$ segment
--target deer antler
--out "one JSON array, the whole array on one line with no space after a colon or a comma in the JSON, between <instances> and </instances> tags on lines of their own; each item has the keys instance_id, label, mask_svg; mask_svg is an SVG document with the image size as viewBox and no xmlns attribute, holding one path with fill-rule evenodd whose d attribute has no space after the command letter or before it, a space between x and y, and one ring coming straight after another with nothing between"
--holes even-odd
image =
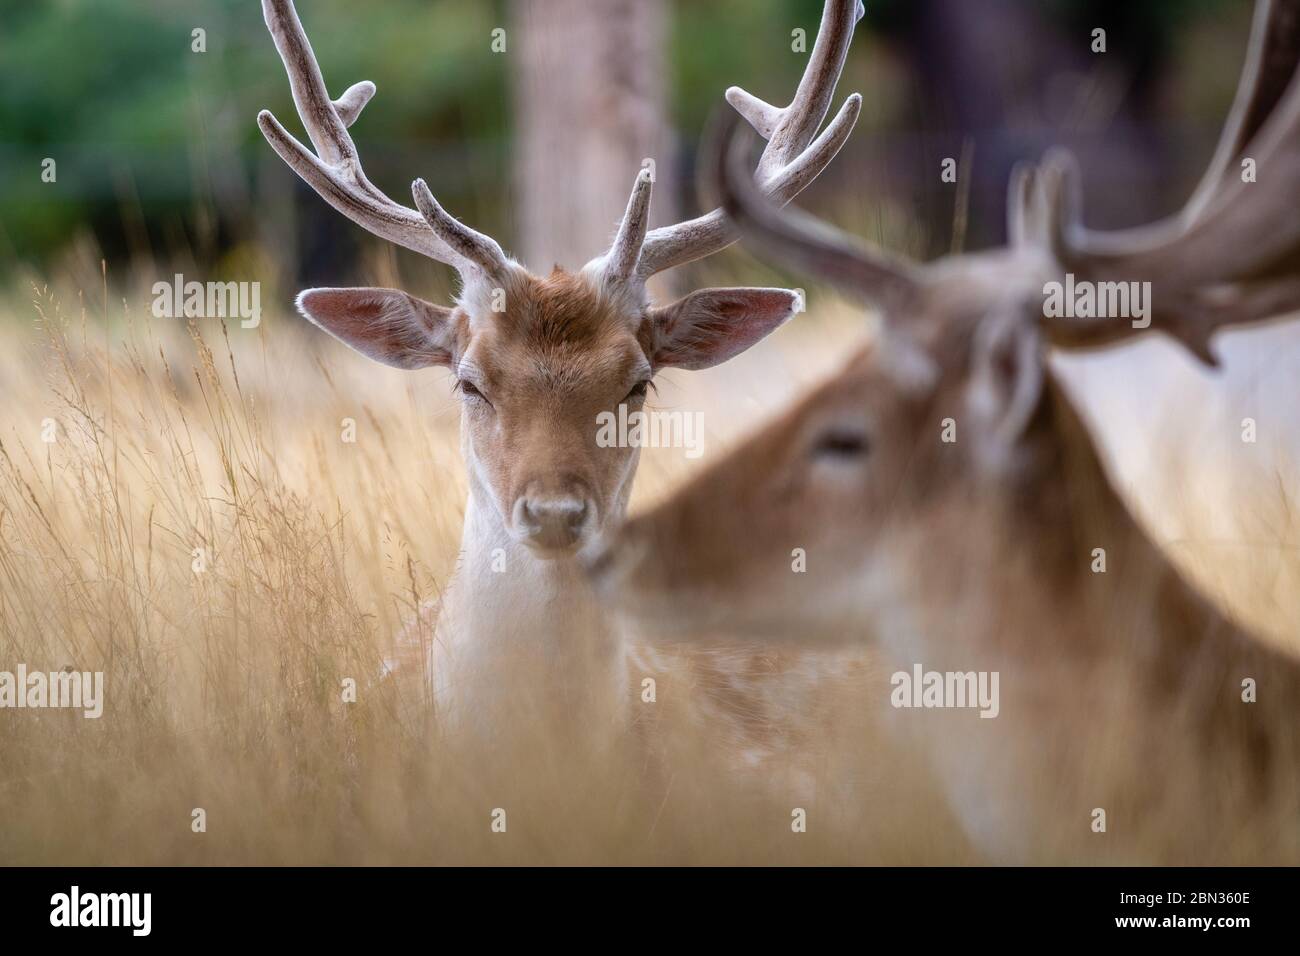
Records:
<instances>
[{"instance_id":1,"label":"deer antler","mask_svg":"<svg viewBox=\"0 0 1300 956\"><path fill-rule=\"evenodd\" d=\"M734 115L724 115L710 140L711 144L704 166L721 199L724 212L752 245L794 268L822 278L851 295L898 307L915 291L920 281L915 266L862 244L853 237L795 208L782 209L767 199L749 173L747 159L749 137L740 134L740 123Z\"/></svg>"},{"instance_id":2,"label":"deer antler","mask_svg":"<svg viewBox=\"0 0 1300 956\"><path fill-rule=\"evenodd\" d=\"M606 283L624 282L633 279L646 235L649 216L649 207L653 182L649 169L642 169L638 175L623 219L613 245L605 257L604 278Z\"/></svg>"},{"instance_id":3,"label":"deer antler","mask_svg":"<svg viewBox=\"0 0 1300 956\"><path fill-rule=\"evenodd\" d=\"M355 145L347 131L376 90L374 84L366 80L349 87L337 100L330 101L319 65L291 0L263 0L264 17L286 70L298 114L315 149L314 154L288 133L267 109L258 114L259 128L280 157L331 206L373 234L456 268L466 280L475 269L492 276L505 268L506 259L496 242L445 214L420 179L412 185L420 212L394 202L366 178Z\"/></svg>"},{"instance_id":4,"label":"deer antler","mask_svg":"<svg viewBox=\"0 0 1300 956\"><path fill-rule=\"evenodd\" d=\"M1064 268L1092 281L1144 280L1152 282L1153 325L1175 337L1206 362L1214 364L1208 340L1220 328L1272 318L1300 308L1300 280L1295 275L1300 250L1300 218L1295 215L1294 200L1300 193L1300 82L1295 79L1300 58L1300 0L1258 0L1250 45L1234 106L1206 175L1183 209L1165 222L1110 234L1090 231L1080 224L1078 174L1072 159L1058 152L1048 157L1038 175L1037 202L1053 255ZM1132 327L1107 320L1071 320L1052 324L1055 341L1064 346L1093 347L1133 334ZM1244 182L1240 166L1244 158L1254 159L1260 182Z\"/></svg>"},{"instance_id":5,"label":"deer antler","mask_svg":"<svg viewBox=\"0 0 1300 956\"><path fill-rule=\"evenodd\" d=\"M820 136L816 135L825 117L846 58L855 25L864 12L861 0L826 0L817 38L791 104L783 108L773 107L735 86L726 91L726 99L768 142L754 175L763 195L784 206L815 179L836 155L853 128L861 107L861 95L852 93ZM627 229L627 219L611 252L605 258L607 271L625 269L630 260L633 265L629 275L642 281L669 268L710 255L736 242L740 235L719 208L706 215L645 233L643 220L638 228ZM638 180L637 187L648 201L649 187ZM629 205L629 216L637 204L637 191ZM613 267L616 257L622 265ZM629 243L636 238L635 250Z\"/></svg>"},{"instance_id":6,"label":"deer antler","mask_svg":"<svg viewBox=\"0 0 1300 956\"><path fill-rule=\"evenodd\" d=\"M1012 176L1009 198L1009 228L1012 248L1041 250L1057 266L1092 281L1144 280L1152 282L1152 327L1167 332L1208 364L1216 364L1208 342L1218 328L1267 320L1300 310L1300 217L1295 215L1294 200L1300 190L1300 0L1259 0L1248 56L1236 100L1212 162L1195 193L1180 213L1155 225L1114 233L1095 233L1080 225L1077 166L1066 152L1055 149L1037 169L1019 165ZM708 165L721 186L726 213L761 248L849 291L896 309L926 281L927 269L889 257L800 212L780 209L773 199L749 180L734 120L724 124ZM1132 324L1105 319L1048 320L1047 331L1058 346L1092 348L1135 335ZM773 125L769 108L746 101L738 108L760 132ZM1254 160L1262 181L1246 183L1239 174L1240 162L1248 157Z\"/></svg>"}]
</instances>

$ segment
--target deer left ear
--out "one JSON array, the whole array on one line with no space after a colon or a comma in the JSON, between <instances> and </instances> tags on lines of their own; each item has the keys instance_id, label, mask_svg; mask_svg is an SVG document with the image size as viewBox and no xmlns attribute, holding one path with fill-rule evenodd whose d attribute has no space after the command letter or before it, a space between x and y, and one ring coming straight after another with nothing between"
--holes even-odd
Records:
<instances>
[{"instance_id":1,"label":"deer left ear","mask_svg":"<svg viewBox=\"0 0 1300 956\"><path fill-rule=\"evenodd\" d=\"M694 370L708 368L721 363L748 349L789 319L798 308L799 294L788 290L759 288L716 288L697 291L668 305L652 308L649 313L652 349L651 360L655 367L675 367Z\"/></svg>"},{"instance_id":2,"label":"deer left ear","mask_svg":"<svg viewBox=\"0 0 1300 956\"><path fill-rule=\"evenodd\" d=\"M1006 460L1029 427L1042 402L1044 394L1046 356L1042 337L1037 323L1013 311L986 318L975 331L966 404L980 435L983 450L989 451L996 460Z\"/></svg>"}]
</instances>

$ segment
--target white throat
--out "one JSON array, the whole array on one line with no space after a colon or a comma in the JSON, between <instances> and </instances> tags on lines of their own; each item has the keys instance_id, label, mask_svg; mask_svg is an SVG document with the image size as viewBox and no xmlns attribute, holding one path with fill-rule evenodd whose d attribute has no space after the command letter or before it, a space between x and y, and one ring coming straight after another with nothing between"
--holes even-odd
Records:
<instances>
[{"instance_id":1,"label":"white throat","mask_svg":"<svg viewBox=\"0 0 1300 956\"><path fill-rule=\"evenodd\" d=\"M459 566L443 597L434 644L432 682L440 715L455 730L497 735L536 726L538 720L591 730L602 725L617 729L625 697L624 650L616 626L597 602L576 555L546 559L511 535L500 513L471 475ZM621 521L624 506L610 518Z\"/></svg>"}]
</instances>

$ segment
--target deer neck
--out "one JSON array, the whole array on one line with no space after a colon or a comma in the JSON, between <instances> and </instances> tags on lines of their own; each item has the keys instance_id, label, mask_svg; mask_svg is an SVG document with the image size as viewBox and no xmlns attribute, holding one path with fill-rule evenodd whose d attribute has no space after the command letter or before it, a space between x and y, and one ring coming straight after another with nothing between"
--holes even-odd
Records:
<instances>
[{"instance_id":1,"label":"deer neck","mask_svg":"<svg viewBox=\"0 0 1300 956\"><path fill-rule=\"evenodd\" d=\"M486 632L483 639L512 641L531 634L528 639L541 645L552 643L568 646L608 634L607 617L597 604L576 556L545 559L511 535L496 507L471 488L467 503L462 540L461 559L454 583L455 590L467 600L460 619L475 632Z\"/></svg>"},{"instance_id":2,"label":"deer neck","mask_svg":"<svg viewBox=\"0 0 1300 956\"><path fill-rule=\"evenodd\" d=\"M1080 655L1130 657L1136 654L1152 654L1154 665L1177 667L1174 658L1185 659L1188 643L1203 638L1226 654L1242 642L1255 643L1195 589L1139 523L1113 485L1089 432L1063 391L1054 387L1049 399L1054 450L1036 487L1046 489L1041 499L1030 501L1029 523L1018 523L1019 533L1028 535L1035 525L1038 529L1026 554L1033 569L1020 569L1041 582L1046 574L1050 585L1045 590L1056 618L1072 622L1068 629L1081 635L1075 642Z\"/></svg>"},{"instance_id":3,"label":"deer neck","mask_svg":"<svg viewBox=\"0 0 1300 956\"><path fill-rule=\"evenodd\" d=\"M1293 715L1300 698L1300 663L1243 631L1196 591L1137 523L1111 483L1087 433L1063 396L1053 408L1056 454L1031 484L1042 493L1020 495L984 529L992 541L1002 525L1017 544L994 574L973 576L973 591L953 607L920 612L906 632L928 635L901 646L896 627L890 664L910 659L933 671L998 671L1000 720L980 720L974 713L944 712L934 719L896 722L927 736L953 807L975 843L999 859L1068 858L1086 850L1109 860L1235 859L1234 853L1294 861L1300 853L1294 826L1278 829L1278 820L1294 819L1300 742ZM1127 821L1124 839L1094 840L1088 816L1096 807ZM1213 836L1188 842L1210 810L1235 822ZM1250 678L1260 687L1255 703L1245 703L1243 681ZM921 590L911 604L923 608L934 592ZM1292 834L1286 847L1268 835Z\"/></svg>"},{"instance_id":4,"label":"deer neck","mask_svg":"<svg viewBox=\"0 0 1300 956\"><path fill-rule=\"evenodd\" d=\"M587 728L588 739L600 725L616 730L620 722L625 667L620 637L608 614L597 603L576 556L544 559L513 537L486 491L471 474L459 566L445 594L438 622L433 661L435 693L454 722L498 733L504 729L536 727L541 722ZM621 519L627 501L621 502L615 519Z\"/></svg>"}]
</instances>

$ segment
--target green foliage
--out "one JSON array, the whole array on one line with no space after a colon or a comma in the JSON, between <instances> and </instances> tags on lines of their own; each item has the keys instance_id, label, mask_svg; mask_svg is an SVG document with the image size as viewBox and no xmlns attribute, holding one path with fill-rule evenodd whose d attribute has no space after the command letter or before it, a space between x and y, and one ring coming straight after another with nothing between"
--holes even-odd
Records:
<instances>
[{"instance_id":1,"label":"green foliage","mask_svg":"<svg viewBox=\"0 0 1300 956\"><path fill-rule=\"evenodd\" d=\"M0 225L21 257L40 259L49 254L82 222L111 233L125 214L121 204L139 201L141 209L130 213L150 223L171 217L189 218L203 190L196 186L217 164L223 177L250 167L268 149L254 123L259 108L270 107L291 131L301 132L281 65L262 20L260 4L246 0L191 0L183 5L159 0L65 0L43 3L3 0L0 39L0 180L6 184L0 206ZM387 144L499 141L507 119L506 60L488 54L490 30L505 21L495 5L473 0L397 0L361 5L345 0L311 0L300 11L333 93L362 78L375 81L380 92L362 119L368 154L383 154ZM41 182L41 162L46 156L57 160L57 182ZM192 30L206 30L206 52L192 51Z\"/></svg>"},{"instance_id":2,"label":"green foliage","mask_svg":"<svg viewBox=\"0 0 1300 956\"><path fill-rule=\"evenodd\" d=\"M254 122L259 108L271 108L291 132L301 134L283 71L255 0L0 0L0 271L11 256L45 265L80 230L89 229L110 254L126 246L132 229L163 257L194 245L206 228L210 254L230 248L264 218L255 172L259 164L276 172L265 182L301 190L275 163ZM361 78L375 80L379 92L356 127L370 176L383 188L402 199L414 175L430 176L448 207L489 229L504 223L509 196L510 56L490 52L491 30L509 24L508 0L300 0L300 12L334 94ZM800 74L806 54L792 50L791 29L803 28L808 45L816 35L820 4L814 0L668 0L671 18L667 52L672 119L688 149L732 83L783 104ZM1019 0L1040 4L1046 18L1072 27L1114 19L1112 43L1140 50L1174 34L1195 15L1223 18L1246 0ZM917 15L922 0L867 0L866 29L891 34ZM41 182L41 163L47 157L57 160L57 183ZM191 32L205 29L207 51L192 52ZM888 115L877 101L867 114ZM861 41L852 56L863 63Z\"/></svg>"}]
</instances>

